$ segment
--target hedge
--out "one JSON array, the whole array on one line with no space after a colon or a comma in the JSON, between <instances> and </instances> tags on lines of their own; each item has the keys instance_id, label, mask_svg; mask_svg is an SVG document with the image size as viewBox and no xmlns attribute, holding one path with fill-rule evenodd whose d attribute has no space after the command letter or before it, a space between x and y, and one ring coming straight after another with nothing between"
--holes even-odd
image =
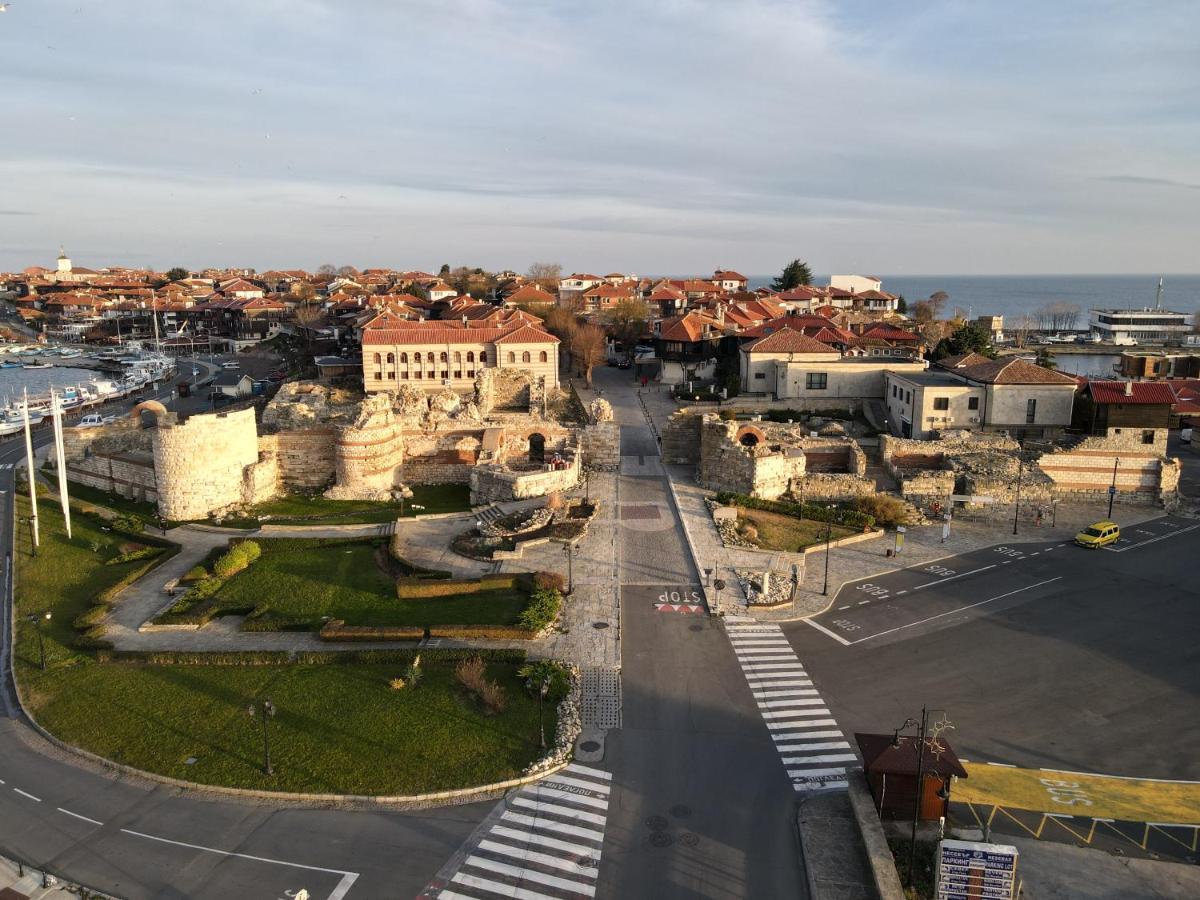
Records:
<instances>
[{"instance_id":1,"label":"hedge","mask_svg":"<svg viewBox=\"0 0 1200 900\"><path fill-rule=\"evenodd\" d=\"M484 575L477 579L459 579L433 580L417 578L398 579L396 584L397 598L402 599L430 599L476 593L483 591L514 590L529 587L528 576L523 573Z\"/></svg>"},{"instance_id":2,"label":"hedge","mask_svg":"<svg viewBox=\"0 0 1200 900\"><path fill-rule=\"evenodd\" d=\"M332 642L409 640L420 640L424 635L425 629L418 626L347 626L339 620L333 620L323 626L319 634L321 640ZM428 628L430 637L464 640L532 640L536 631L519 626L487 625L439 625Z\"/></svg>"},{"instance_id":3,"label":"hedge","mask_svg":"<svg viewBox=\"0 0 1200 900\"><path fill-rule=\"evenodd\" d=\"M262 550L259 544L250 540L245 540L234 543L227 552L217 559L213 565L213 574L223 579L226 579L244 570L260 557Z\"/></svg>"},{"instance_id":4,"label":"hedge","mask_svg":"<svg viewBox=\"0 0 1200 900\"><path fill-rule=\"evenodd\" d=\"M180 545L168 542L153 542L164 547L163 552L148 560L142 565L132 569L124 575L115 583L97 593L92 602L99 604L110 604L126 588L178 553L182 549Z\"/></svg>"},{"instance_id":5,"label":"hedge","mask_svg":"<svg viewBox=\"0 0 1200 900\"><path fill-rule=\"evenodd\" d=\"M108 560L103 563L107 566L114 566L149 558L155 557L162 552L162 548L154 546L147 546L121 554Z\"/></svg>"},{"instance_id":6,"label":"hedge","mask_svg":"<svg viewBox=\"0 0 1200 900\"><path fill-rule=\"evenodd\" d=\"M409 663L417 653L427 662L454 661L476 656L500 662L525 662L526 650L516 648L392 648L337 651L264 651L226 652L131 650L103 650L95 657L100 664L241 666L327 665L332 664L357 665L387 665Z\"/></svg>"},{"instance_id":7,"label":"hedge","mask_svg":"<svg viewBox=\"0 0 1200 900\"><path fill-rule=\"evenodd\" d=\"M521 613L518 622L520 627L525 630L536 633L554 621L558 616L562 603L562 595L557 589L542 587L534 590L531 595L529 603Z\"/></svg>"},{"instance_id":8,"label":"hedge","mask_svg":"<svg viewBox=\"0 0 1200 900\"><path fill-rule=\"evenodd\" d=\"M346 537L256 537L253 542L258 544L263 552L311 549L339 546L353 544L382 544L382 539L376 536L359 537L355 536Z\"/></svg>"},{"instance_id":9,"label":"hedge","mask_svg":"<svg viewBox=\"0 0 1200 900\"><path fill-rule=\"evenodd\" d=\"M800 518L859 528L869 528L874 526L875 520L873 516L856 510L839 507L831 507L815 504L803 504L780 500L768 500L730 492L719 492L716 496L717 503L773 512L796 518Z\"/></svg>"}]
</instances>

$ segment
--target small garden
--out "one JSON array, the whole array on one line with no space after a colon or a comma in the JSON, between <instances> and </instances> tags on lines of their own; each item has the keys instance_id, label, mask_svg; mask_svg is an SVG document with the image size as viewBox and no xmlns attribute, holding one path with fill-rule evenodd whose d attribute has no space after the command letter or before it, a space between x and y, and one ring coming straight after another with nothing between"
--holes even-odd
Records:
<instances>
[{"instance_id":1,"label":"small garden","mask_svg":"<svg viewBox=\"0 0 1200 900\"><path fill-rule=\"evenodd\" d=\"M556 619L561 603L561 579L552 573L487 575L476 579L450 579L450 572L422 569L392 555L386 542L378 538L239 539L216 551L184 577L187 591L155 624L200 627L220 615L243 615L243 631L317 630L325 640L408 640L425 636L530 638Z\"/></svg>"},{"instance_id":2,"label":"small garden","mask_svg":"<svg viewBox=\"0 0 1200 900\"><path fill-rule=\"evenodd\" d=\"M521 651L364 651L313 653L137 653L112 651L73 624L178 548L85 515L73 516L73 539L67 540L61 511L42 493L39 505L41 547L33 556L28 527L18 529L16 547L14 670L24 703L41 726L68 743L135 768L205 784L270 790L367 794L399 794L451 789L518 777L542 755L540 716L546 735L555 735L557 701L566 690L566 675L557 676L543 702ZM258 548L224 560L229 548L205 562L205 579L243 563L238 577L272 555L274 548ZM248 707L269 697L277 713L269 721L273 775L264 772L261 719L248 716ZM18 517L28 517L29 498L18 495Z\"/></svg>"},{"instance_id":3,"label":"small garden","mask_svg":"<svg viewBox=\"0 0 1200 900\"><path fill-rule=\"evenodd\" d=\"M739 508L736 521L732 523L735 536L746 545L763 549L790 552L801 552L806 548L829 540L835 541L863 531L844 526L793 517L770 511Z\"/></svg>"},{"instance_id":4,"label":"small garden","mask_svg":"<svg viewBox=\"0 0 1200 900\"><path fill-rule=\"evenodd\" d=\"M533 546L550 541L574 544L586 534L588 526L598 509L598 503L577 498L568 500L555 493L548 497L543 507L516 511L496 520L482 523L456 536L451 544L451 549L465 557L488 561L512 555L519 557L524 546Z\"/></svg>"},{"instance_id":5,"label":"small garden","mask_svg":"<svg viewBox=\"0 0 1200 900\"><path fill-rule=\"evenodd\" d=\"M726 546L748 547L789 552L802 552L806 547L825 542L827 532L831 541L870 531L877 526L889 526L896 522L903 524L908 514L908 507L896 498L880 495L858 498L849 502L834 504L801 503L788 499L770 500L729 492L720 492L710 499L710 508L727 507L737 508L736 519L716 518L716 525Z\"/></svg>"}]
</instances>

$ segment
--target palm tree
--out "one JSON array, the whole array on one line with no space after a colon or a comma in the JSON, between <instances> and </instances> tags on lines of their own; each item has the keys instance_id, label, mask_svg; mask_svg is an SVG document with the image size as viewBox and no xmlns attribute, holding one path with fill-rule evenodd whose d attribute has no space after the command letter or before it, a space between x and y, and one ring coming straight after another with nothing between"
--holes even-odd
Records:
<instances>
[{"instance_id":1,"label":"palm tree","mask_svg":"<svg viewBox=\"0 0 1200 900\"><path fill-rule=\"evenodd\" d=\"M528 662L518 670L518 675L526 680L526 685L529 690L537 694L539 702L539 725L540 747L545 750L546 744L544 729L543 708L544 700L554 683L562 675L562 668L555 662L548 660L539 660L532 662Z\"/></svg>"}]
</instances>

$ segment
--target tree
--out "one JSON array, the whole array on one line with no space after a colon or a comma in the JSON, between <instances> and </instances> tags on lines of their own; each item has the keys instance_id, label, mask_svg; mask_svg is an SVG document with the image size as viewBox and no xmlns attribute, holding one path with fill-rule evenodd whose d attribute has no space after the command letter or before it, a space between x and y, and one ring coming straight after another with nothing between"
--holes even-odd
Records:
<instances>
[{"instance_id":1,"label":"tree","mask_svg":"<svg viewBox=\"0 0 1200 900\"><path fill-rule=\"evenodd\" d=\"M443 263L439 270L439 277L444 278L448 277L450 275L451 269L450 265L447 263Z\"/></svg>"},{"instance_id":2,"label":"tree","mask_svg":"<svg viewBox=\"0 0 1200 900\"><path fill-rule=\"evenodd\" d=\"M316 293L315 287L311 283L304 281L297 281L292 284L289 291L291 295L297 299L301 304L306 305L310 303L315 299Z\"/></svg>"},{"instance_id":3,"label":"tree","mask_svg":"<svg viewBox=\"0 0 1200 900\"><path fill-rule=\"evenodd\" d=\"M1028 314L1022 314L1015 321L1010 330L1015 346L1019 348L1025 347L1028 342L1030 333L1036 328L1036 322L1033 317Z\"/></svg>"},{"instance_id":4,"label":"tree","mask_svg":"<svg viewBox=\"0 0 1200 900\"><path fill-rule=\"evenodd\" d=\"M320 265L316 270L317 274L331 276L338 274L335 266L328 263Z\"/></svg>"},{"instance_id":5,"label":"tree","mask_svg":"<svg viewBox=\"0 0 1200 900\"><path fill-rule=\"evenodd\" d=\"M947 337L940 340L935 347L933 353L933 358L937 360L950 356L955 356L968 353L978 353L994 358L995 352L991 345L990 332L979 323L967 323L962 325Z\"/></svg>"},{"instance_id":6,"label":"tree","mask_svg":"<svg viewBox=\"0 0 1200 900\"><path fill-rule=\"evenodd\" d=\"M650 316L649 306L639 299L627 298L619 301L606 313L605 320L613 337L622 344L626 356L631 355L633 347L645 332Z\"/></svg>"},{"instance_id":7,"label":"tree","mask_svg":"<svg viewBox=\"0 0 1200 900\"><path fill-rule=\"evenodd\" d=\"M1038 349L1036 357L1036 364L1044 368L1052 370L1057 369L1058 365L1054 358L1052 353L1048 347L1042 347Z\"/></svg>"},{"instance_id":8,"label":"tree","mask_svg":"<svg viewBox=\"0 0 1200 900\"><path fill-rule=\"evenodd\" d=\"M424 301L428 301L429 295L427 291L420 285L414 282L410 284L405 288L405 292L418 299Z\"/></svg>"},{"instance_id":9,"label":"tree","mask_svg":"<svg viewBox=\"0 0 1200 900\"><path fill-rule=\"evenodd\" d=\"M785 266L780 275L772 281L772 288L777 291L787 291L799 286L812 284L812 273L809 265L799 259L795 259Z\"/></svg>"},{"instance_id":10,"label":"tree","mask_svg":"<svg viewBox=\"0 0 1200 900\"><path fill-rule=\"evenodd\" d=\"M189 277L190 273L186 268L180 267L174 267L166 272L166 277L168 282L175 282Z\"/></svg>"},{"instance_id":11,"label":"tree","mask_svg":"<svg viewBox=\"0 0 1200 900\"><path fill-rule=\"evenodd\" d=\"M913 305L911 318L919 324L923 324L933 322L940 318L943 306L949 299L949 295L943 291L937 291L925 300L918 301Z\"/></svg>"},{"instance_id":12,"label":"tree","mask_svg":"<svg viewBox=\"0 0 1200 900\"><path fill-rule=\"evenodd\" d=\"M539 660L532 662L528 662L518 669L518 676L525 679L527 690L539 699L539 724L540 746L546 748L542 708L545 700L557 701L569 691L569 680L563 666L551 660Z\"/></svg>"},{"instance_id":13,"label":"tree","mask_svg":"<svg viewBox=\"0 0 1200 900\"><path fill-rule=\"evenodd\" d=\"M590 389L592 385L592 372L594 367L605 360L607 348L607 338L603 329L597 325L590 323L575 327L571 335L571 352L576 364L582 371L585 377L586 386Z\"/></svg>"},{"instance_id":14,"label":"tree","mask_svg":"<svg viewBox=\"0 0 1200 900\"><path fill-rule=\"evenodd\" d=\"M348 265L345 265L338 268L336 274L341 277L348 278L354 278L359 274L356 268Z\"/></svg>"},{"instance_id":15,"label":"tree","mask_svg":"<svg viewBox=\"0 0 1200 900\"><path fill-rule=\"evenodd\" d=\"M903 295L899 295L897 299L897 312L903 315L908 314L908 307L906 299Z\"/></svg>"},{"instance_id":16,"label":"tree","mask_svg":"<svg viewBox=\"0 0 1200 900\"><path fill-rule=\"evenodd\" d=\"M528 280L537 284L546 290L557 289L561 276L562 269L561 264L536 262L531 264L526 274Z\"/></svg>"}]
</instances>

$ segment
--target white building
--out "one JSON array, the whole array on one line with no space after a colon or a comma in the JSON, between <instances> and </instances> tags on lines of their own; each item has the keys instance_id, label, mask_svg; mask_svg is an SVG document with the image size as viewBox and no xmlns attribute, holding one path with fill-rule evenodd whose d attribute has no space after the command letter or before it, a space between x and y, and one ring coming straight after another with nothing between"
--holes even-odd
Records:
<instances>
[{"instance_id":1,"label":"white building","mask_svg":"<svg viewBox=\"0 0 1200 900\"><path fill-rule=\"evenodd\" d=\"M830 279L830 287L859 294L869 291L882 292L882 283L880 279L874 276L848 275L832 275Z\"/></svg>"},{"instance_id":2,"label":"white building","mask_svg":"<svg viewBox=\"0 0 1200 900\"><path fill-rule=\"evenodd\" d=\"M1145 307L1140 309L1094 309L1090 311L1089 325L1093 336L1118 344L1149 343L1161 343L1174 340L1179 341L1192 332L1192 315L1168 310Z\"/></svg>"}]
</instances>

